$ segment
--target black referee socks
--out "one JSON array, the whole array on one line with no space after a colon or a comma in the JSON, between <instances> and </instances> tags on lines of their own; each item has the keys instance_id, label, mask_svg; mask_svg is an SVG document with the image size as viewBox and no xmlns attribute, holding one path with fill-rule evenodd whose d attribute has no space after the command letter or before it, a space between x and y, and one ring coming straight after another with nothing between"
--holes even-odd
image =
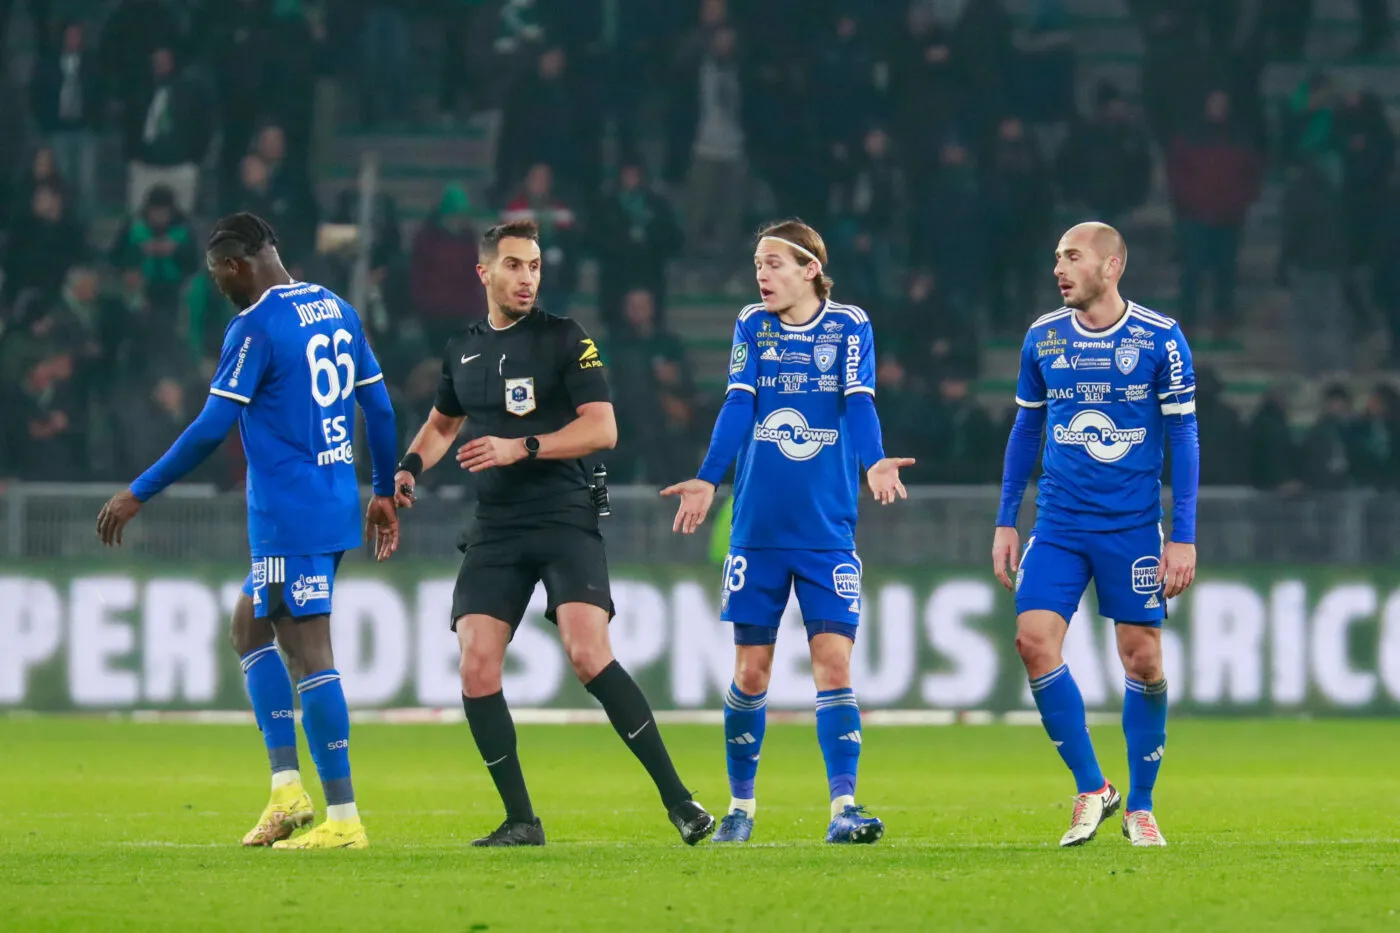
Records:
<instances>
[{"instance_id":1,"label":"black referee socks","mask_svg":"<svg viewBox=\"0 0 1400 933\"><path fill-rule=\"evenodd\" d=\"M668 810L692 796L679 779L660 734L651 709L643 693L629 674L617 661L613 661L584 686L600 702L613 726L630 750L645 767L660 793L663 804Z\"/></svg>"},{"instance_id":2,"label":"black referee socks","mask_svg":"<svg viewBox=\"0 0 1400 933\"><path fill-rule=\"evenodd\" d=\"M471 732L506 809L506 820L513 822L532 822L535 817L517 753L517 741L515 727L502 691L493 694L477 698L463 697L463 705Z\"/></svg>"}]
</instances>

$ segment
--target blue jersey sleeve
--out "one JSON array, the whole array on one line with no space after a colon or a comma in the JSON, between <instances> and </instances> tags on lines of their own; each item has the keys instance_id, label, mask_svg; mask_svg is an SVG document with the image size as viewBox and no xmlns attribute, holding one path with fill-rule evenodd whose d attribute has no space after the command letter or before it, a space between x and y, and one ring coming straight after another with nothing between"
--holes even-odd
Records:
<instances>
[{"instance_id":1,"label":"blue jersey sleeve","mask_svg":"<svg viewBox=\"0 0 1400 933\"><path fill-rule=\"evenodd\" d=\"M1021 408L1043 408L1046 404L1047 395L1044 375L1039 365L1032 333L1028 332L1023 345L1019 369L1015 401Z\"/></svg>"},{"instance_id":2,"label":"blue jersey sleeve","mask_svg":"<svg viewBox=\"0 0 1400 933\"><path fill-rule=\"evenodd\" d=\"M728 382L727 391L739 389L756 395L758 363L757 346L742 317L736 322L728 369Z\"/></svg>"},{"instance_id":3,"label":"blue jersey sleeve","mask_svg":"<svg viewBox=\"0 0 1400 933\"><path fill-rule=\"evenodd\" d=\"M856 393L875 394L876 366L873 331L867 319L856 326L855 330L847 336L846 347L843 359L843 389L846 396Z\"/></svg>"},{"instance_id":4,"label":"blue jersey sleeve","mask_svg":"<svg viewBox=\"0 0 1400 933\"><path fill-rule=\"evenodd\" d=\"M1172 453L1172 473L1171 480L1173 504L1171 541L1194 544L1195 538L1200 465L1199 435L1195 411L1195 378L1191 350L1177 324L1171 330L1163 346L1164 354L1155 377L1155 385Z\"/></svg>"},{"instance_id":5,"label":"blue jersey sleeve","mask_svg":"<svg viewBox=\"0 0 1400 933\"><path fill-rule=\"evenodd\" d=\"M354 343L355 361L355 387L360 388L383 380L384 376L379 363L369 344L361 325L357 330Z\"/></svg>"},{"instance_id":6,"label":"blue jersey sleeve","mask_svg":"<svg viewBox=\"0 0 1400 933\"><path fill-rule=\"evenodd\" d=\"M252 314L242 314L232 320L226 331L220 358L210 389L210 394L247 404L251 402L269 366L272 356L272 342L267 333L255 323Z\"/></svg>"},{"instance_id":7,"label":"blue jersey sleeve","mask_svg":"<svg viewBox=\"0 0 1400 933\"><path fill-rule=\"evenodd\" d=\"M1195 395L1196 383L1191 351L1178 325L1173 325L1163 346L1163 354L1154 377L1155 388L1161 407L1161 413L1169 419L1173 416L1195 420Z\"/></svg>"}]
</instances>

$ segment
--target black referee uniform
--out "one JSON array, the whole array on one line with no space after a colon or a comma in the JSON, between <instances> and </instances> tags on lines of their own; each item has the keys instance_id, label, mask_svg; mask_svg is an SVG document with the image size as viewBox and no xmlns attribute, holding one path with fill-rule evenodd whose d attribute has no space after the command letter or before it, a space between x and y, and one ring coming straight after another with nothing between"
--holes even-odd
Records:
<instances>
[{"instance_id":1,"label":"black referee uniform","mask_svg":"<svg viewBox=\"0 0 1400 933\"><path fill-rule=\"evenodd\" d=\"M592 604L613 612L606 558L587 469L582 461L537 460L531 458L479 473L475 530L465 534L460 545L465 554L453 594L452 623L466 614L485 614L518 628L537 581L543 581L548 596L546 615L553 622L558 605L574 602ZM610 390L599 350L577 322L536 309L503 330L482 319L447 344L435 407L449 417L465 417L472 437L527 438L558 431L577 418L577 408L585 403L610 401Z\"/></svg>"}]
</instances>

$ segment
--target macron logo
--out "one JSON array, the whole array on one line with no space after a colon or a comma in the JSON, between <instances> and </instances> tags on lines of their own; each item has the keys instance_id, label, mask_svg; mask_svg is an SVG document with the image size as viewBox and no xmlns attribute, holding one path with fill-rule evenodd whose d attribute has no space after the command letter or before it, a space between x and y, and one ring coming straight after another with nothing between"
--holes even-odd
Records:
<instances>
[{"instance_id":1,"label":"macron logo","mask_svg":"<svg viewBox=\"0 0 1400 933\"><path fill-rule=\"evenodd\" d=\"M1149 762L1158 762L1164 757L1164 747L1159 745L1152 753L1143 757L1143 760Z\"/></svg>"},{"instance_id":2,"label":"macron logo","mask_svg":"<svg viewBox=\"0 0 1400 933\"><path fill-rule=\"evenodd\" d=\"M852 732L839 736L837 740L844 741L849 741L857 744L861 744L861 733L858 731L852 731Z\"/></svg>"},{"instance_id":3,"label":"macron logo","mask_svg":"<svg viewBox=\"0 0 1400 933\"><path fill-rule=\"evenodd\" d=\"M746 732L744 734L728 740L729 744L744 745L757 744L757 739L750 733Z\"/></svg>"}]
</instances>

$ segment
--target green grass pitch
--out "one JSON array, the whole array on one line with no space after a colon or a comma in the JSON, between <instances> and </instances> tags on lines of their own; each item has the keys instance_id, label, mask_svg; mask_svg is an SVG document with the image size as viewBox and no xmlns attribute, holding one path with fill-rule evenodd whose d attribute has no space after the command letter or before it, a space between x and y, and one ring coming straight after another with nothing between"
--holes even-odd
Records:
<instances>
[{"instance_id":1,"label":"green grass pitch","mask_svg":"<svg viewBox=\"0 0 1400 933\"><path fill-rule=\"evenodd\" d=\"M260 738L252 727L54 718L0 719L0 931L87 930L655 931L1104 930L1400 930L1400 724L1378 721L1186 721L1174 723L1156 802L1168 849L1133 850L1113 820L1088 847L1061 851L1055 844L1067 824L1072 785L1042 731L1028 726L872 727L865 732L859 797L888 823L886 839L871 847L827 847L824 772L811 726L773 725L763 750L756 841L746 847L682 846L645 776L607 726L521 727L522 759L551 844L543 850L481 851L467 843L500 821L497 798L464 726L356 726L351 745L357 791L372 845L370 851L301 853L242 849L236 843L265 803L267 780ZM664 730L681 771L712 811L727 804L721 733L715 727L671 726ZM1106 726L1093 733L1107 772L1121 787L1126 780L1121 733Z\"/></svg>"}]
</instances>

